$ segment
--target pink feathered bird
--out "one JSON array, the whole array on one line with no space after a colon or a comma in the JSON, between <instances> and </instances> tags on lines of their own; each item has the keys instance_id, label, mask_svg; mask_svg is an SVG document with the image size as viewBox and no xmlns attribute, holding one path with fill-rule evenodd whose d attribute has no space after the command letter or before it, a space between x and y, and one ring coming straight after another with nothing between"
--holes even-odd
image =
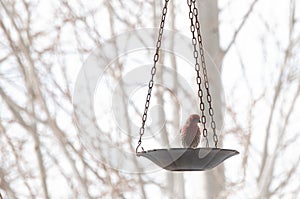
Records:
<instances>
[{"instance_id":1,"label":"pink feathered bird","mask_svg":"<svg viewBox=\"0 0 300 199\"><path fill-rule=\"evenodd\" d=\"M183 147L188 148L197 148L198 145L200 141L200 137L201 133L198 125L201 121L200 120L200 116L196 114L191 114L193 115L190 115L185 124L180 131L182 142Z\"/></svg>"}]
</instances>

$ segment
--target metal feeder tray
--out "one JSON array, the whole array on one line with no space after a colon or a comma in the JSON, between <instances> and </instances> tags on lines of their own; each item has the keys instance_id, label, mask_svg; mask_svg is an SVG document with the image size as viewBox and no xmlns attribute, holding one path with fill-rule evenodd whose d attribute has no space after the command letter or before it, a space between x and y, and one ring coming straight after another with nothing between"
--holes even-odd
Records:
<instances>
[{"instance_id":1,"label":"metal feeder tray","mask_svg":"<svg viewBox=\"0 0 300 199\"><path fill-rule=\"evenodd\" d=\"M211 169L217 166L222 163L226 159L238 154L240 153L235 150L215 148L195 148L197 149L189 148L172 148L168 149L157 149L140 152L137 153L138 156L142 156L150 160L159 166L167 170L174 171L203 171Z\"/></svg>"}]
</instances>

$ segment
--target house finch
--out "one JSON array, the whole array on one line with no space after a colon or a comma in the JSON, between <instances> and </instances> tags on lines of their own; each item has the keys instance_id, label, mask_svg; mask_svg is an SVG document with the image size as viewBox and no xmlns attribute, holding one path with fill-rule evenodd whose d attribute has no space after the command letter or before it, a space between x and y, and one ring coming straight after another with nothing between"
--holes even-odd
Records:
<instances>
[{"instance_id":1,"label":"house finch","mask_svg":"<svg viewBox=\"0 0 300 199\"><path fill-rule=\"evenodd\" d=\"M190 115L185 124L180 131L181 135L182 143L183 147L188 148L197 148L198 145L200 141L200 134L201 136L200 130L198 126L198 123L200 123L200 116L196 114L191 114L193 115Z\"/></svg>"}]
</instances>

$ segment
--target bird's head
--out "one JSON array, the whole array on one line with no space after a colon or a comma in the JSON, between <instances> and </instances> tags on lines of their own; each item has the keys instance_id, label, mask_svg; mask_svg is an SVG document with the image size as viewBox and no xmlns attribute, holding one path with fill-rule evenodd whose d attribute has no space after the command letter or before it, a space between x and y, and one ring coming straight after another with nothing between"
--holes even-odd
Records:
<instances>
[{"instance_id":1,"label":"bird's head","mask_svg":"<svg viewBox=\"0 0 300 199\"><path fill-rule=\"evenodd\" d=\"M190 114L189 120L190 122L195 123L200 123L201 121L200 120L200 116L197 114L192 114L191 116Z\"/></svg>"}]
</instances>

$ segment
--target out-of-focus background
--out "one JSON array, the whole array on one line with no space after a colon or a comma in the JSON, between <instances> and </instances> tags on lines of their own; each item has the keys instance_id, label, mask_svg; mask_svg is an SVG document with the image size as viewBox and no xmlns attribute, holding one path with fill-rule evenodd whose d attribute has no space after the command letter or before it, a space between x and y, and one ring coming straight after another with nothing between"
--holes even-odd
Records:
<instances>
[{"instance_id":1,"label":"out-of-focus background","mask_svg":"<svg viewBox=\"0 0 300 199\"><path fill-rule=\"evenodd\" d=\"M108 148L90 151L82 142L82 132L76 125L75 105L73 107L73 94L79 72L90 54L96 49L102 49L107 40L113 41L116 35L137 29L159 27L162 7L165 1L143 0L120 1L46 0L0 0L0 192L4 198L43 198L47 199L84 198L174 198L178 199L191 198L208 199L217 198L300 199L300 154L299 150L300 136L300 3L295 0L198 0L199 14L206 54L220 73L209 76L221 78L222 87L212 86L212 92L223 102L215 106L215 112L219 114L221 126L218 132L220 144L227 148L239 150L240 155L233 157L217 168L208 172L169 172L162 170L135 173L123 172L110 166L106 161ZM161 87L153 92L153 99L160 108L158 117L151 120L163 123L162 135L156 137L156 142L147 145L147 149L169 146L174 134L168 132L178 130L186 118L181 117L180 102L173 99L178 89L183 89L174 79L172 91ZM95 94L100 100L95 103L96 117L95 122L100 126L98 135L109 139L102 139L101 147L113 143L121 149L130 151L134 154L138 132L132 137L120 131L130 132L130 125L118 129L118 116L114 119L108 118L112 110L100 98L109 95L111 87L107 86ZM170 0L166 22L166 29L179 32L190 39L187 1ZM129 67L125 59L120 59L111 65L104 75L107 82L118 82L120 95L124 92L120 79ZM134 122L138 127L145 97L137 97L136 102L131 103L121 112L125 122ZM174 71L179 70L182 65L180 59L172 57L168 61ZM192 68L186 72L186 81L194 82L194 72ZM137 54L133 56L140 66L143 65L141 57L146 56ZM146 87L135 95L146 96ZM149 48L148 58L152 60L154 50ZM95 158L93 153L98 154L103 159ZM159 70L158 77L162 77L163 70ZM131 97L123 95L124 99Z\"/></svg>"}]
</instances>

